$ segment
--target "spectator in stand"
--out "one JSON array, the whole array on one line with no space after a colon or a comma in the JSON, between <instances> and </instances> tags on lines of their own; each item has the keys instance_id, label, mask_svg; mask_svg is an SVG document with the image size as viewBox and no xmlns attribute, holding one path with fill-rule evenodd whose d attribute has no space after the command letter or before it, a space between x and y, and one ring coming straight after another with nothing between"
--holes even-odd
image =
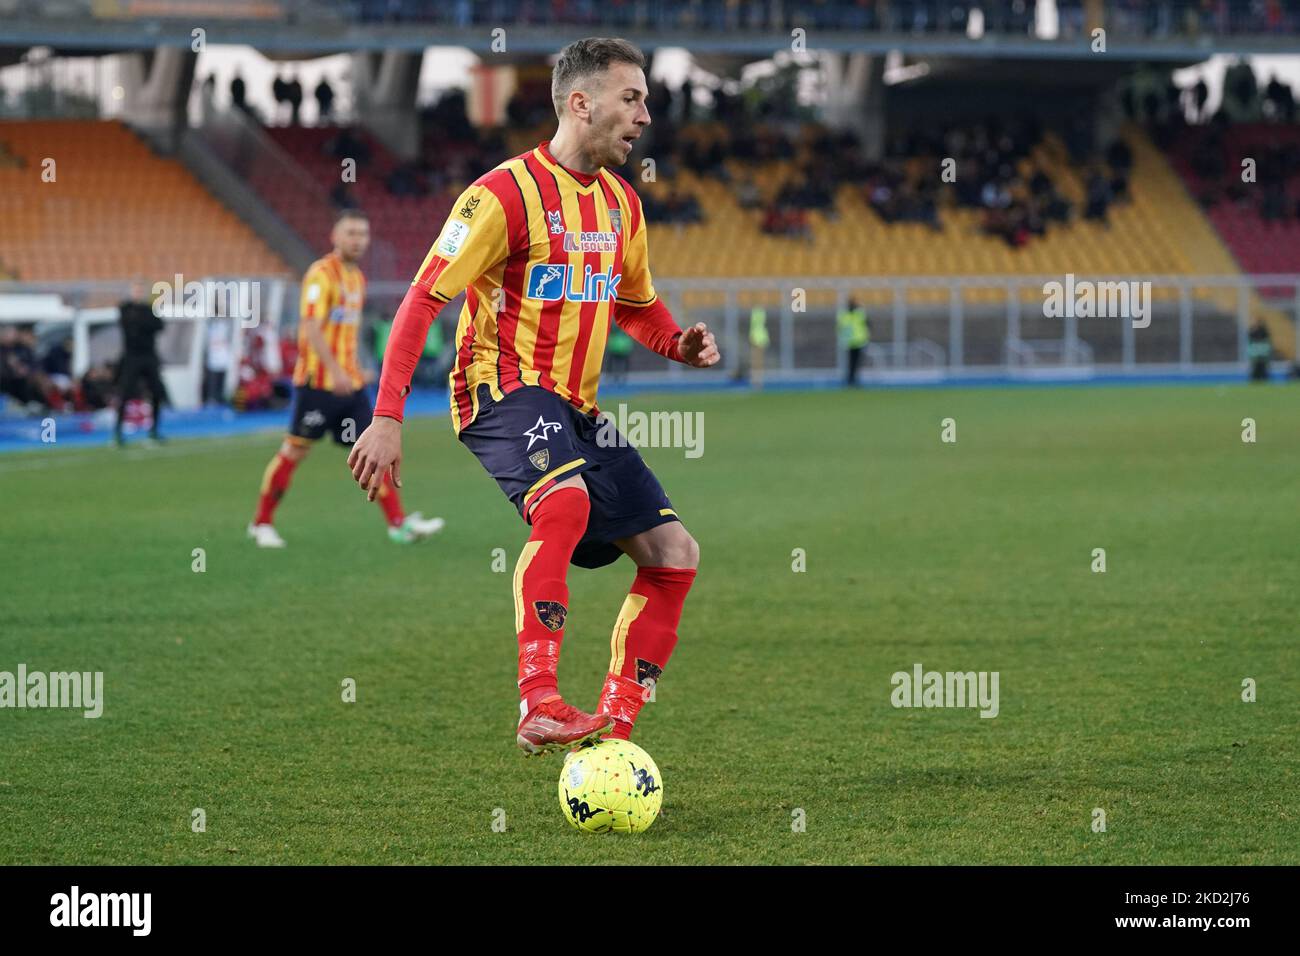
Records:
<instances>
[{"instance_id":1,"label":"spectator in stand","mask_svg":"<svg viewBox=\"0 0 1300 956\"><path fill-rule=\"evenodd\" d=\"M357 136L349 127L344 127L339 130L338 134L330 139L325 145L326 154L336 159L353 158L359 166L369 161L371 155L369 147L363 138Z\"/></svg>"},{"instance_id":2,"label":"spectator in stand","mask_svg":"<svg viewBox=\"0 0 1300 956\"><path fill-rule=\"evenodd\" d=\"M335 95L332 87L323 75L314 92L318 107L318 125L328 125L332 118L332 111Z\"/></svg>"},{"instance_id":3,"label":"spectator in stand","mask_svg":"<svg viewBox=\"0 0 1300 956\"><path fill-rule=\"evenodd\" d=\"M1273 120L1290 124L1294 123L1296 112L1296 106L1293 94L1290 86L1282 83L1273 75L1266 89L1265 97L1271 113Z\"/></svg>"},{"instance_id":4,"label":"spectator in stand","mask_svg":"<svg viewBox=\"0 0 1300 956\"><path fill-rule=\"evenodd\" d=\"M386 178L385 184L388 191L392 196L407 197L422 197L428 193L428 180L420 163L414 161L396 165Z\"/></svg>"},{"instance_id":5,"label":"spectator in stand","mask_svg":"<svg viewBox=\"0 0 1300 956\"><path fill-rule=\"evenodd\" d=\"M1194 121L1198 123L1204 122L1206 118L1206 107L1208 102L1209 92L1205 79L1201 76L1192 89L1192 97L1194 108Z\"/></svg>"},{"instance_id":6,"label":"spectator in stand","mask_svg":"<svg viewBox=\"0 0 1300 956\"><path fill-rule=\"evenodd\" d=\"M230 89L232 104L235 108L248 113L248 107L246 101L246 85L240 74L236 72L232 80Z\"/></svg>"},{"instance_id":7,"label":"spectator in stand","mask_svg":"<svg viewBox=\"0 0 1300 956\"><path fill-rule=\"evenodd\" d=\"M285 85L285 98L290 108L290 125L297 127L300 123L300 112L303 100L303 88L297 77L291 74L289 80Z\"/></svg>"},{"instance_id":8,"label":"spectator in stand","mask_svg":"<svg viewBox=\"0 0 1300 956\"><path fill-rule=\"evenodd\" d=\"M741 208L748 210L758 208L761 204L761 196L757 185L750 176L745 176L737 184L735 190L736 199Z\"/></svg>"},{"instance_id":9,"label":"spectator in stand","mask_svg":"<svg viewBox=\"0 0 1300 956\"><path fill-rule=\"evenodd\" d=\"M1106 155L1107 162L1112 172L1111 185L1112 191L1116 200L1128 200L1128 185L1133 164L1133 157L1132 150L1122 138L1117 138L1108 149Z\"/></svg>"},{"instance_id":10,"label":"spectator in stand","mask_svg":"<svg viewBox=\"0 0 1300 956\"><path fill-rule=\"evenodd\" d=\"M1112 199L1111 184L1099 169L1094 169L1088 179L1086 187L1086 197L1085 218L1100 221L1104 225L1108 225L1108 210Z\"/></svg>"},{"instance_id":11,"label":"spectator in stand","mask_svg":"<svg viewBox=\"0 0 1300 956\"><path fill-rule=\"evenodd\" d=\"M1226 69L1224 81L1224 107L1231 119L1239 121L1251 121L1257 118L1259 107L1258 96L1259 92L1257 82L1251 66L1244 58L1238 58L1235 63Z\"/></svg>"},{"instance_id":12,"label":"spectator in stand","mask_svg":"<svg viewBox=\"0 0 1300 956\"><path fill-rule=\"evenodd\" d=\"M288 97L288 83L278 71L273 80L272 88L273 98L276 105L275 110L273 115L275 124L281 122L281 118L283 113L282 107L287 103Z\"/></svg>"},{"instance_id":13,"label":"spectator in stand","mask_svg":"<svg viewBox=\"0 0 1300 956\"><path fill-rule=\"evenodd\" d=\"M336 211L341 211L345 209L359 209L360 205L347 182L340 181L330 190L330 197Z\"/></svg>"}]
</instances>

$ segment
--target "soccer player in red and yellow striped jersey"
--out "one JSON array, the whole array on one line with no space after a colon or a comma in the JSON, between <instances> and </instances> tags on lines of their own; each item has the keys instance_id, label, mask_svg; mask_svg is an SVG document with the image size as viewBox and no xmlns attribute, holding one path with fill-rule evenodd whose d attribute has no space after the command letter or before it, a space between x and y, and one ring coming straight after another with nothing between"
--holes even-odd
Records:
<instances>
[{"instance_id":1,"label":"soccer player in red and yellow striped jersey","mask_svg":"<svg viewBox=\"0 0 1300 956\"><path fill-rule=\"evenodd\" d=\"M338 444L351 445L372 419L371 402L365 390L367 382L358 360L358 341L365 296L365 280L358 263L369 245L369 222L359 210L346 210L339 216L331 233L333 251L315 262L308 269L302 284L297 358L293 378L295 393L290 431L264 473L256 515L247 532L261 547L285 547L272 522L275 510L288 488L293 473L315 442L329 430ZM405 544L426 538L443 527L442 518L425 519L420 513L404 514L399 493L390 480L382 483L377 495L388 524L390 539Z\"/></svg>"},{"instance_id":2,"label":"soccer player in red and yellow striped jersey","mask_svg":"<svg viewBox=\"0 0 1300 956\"><path fill-rule=\"evenodd\" d=\"M560 53L551 86L560 126L554 138L484 174L460 196L398 312L384 359L375 419L348 456L353 475L371 496L390 473L400 478L400 428L404 400L429 327L440 309L463 290L467 294L455 337L456 357L450 378L452 421L458 436L509 496L532 531L515 568L514 589L521 719L516 740L526 753L542 753L594 739L607 732L626 738L676 644L678 621L698 563L698 547L635 448L596 422L599 375L611 320L653 351L687 365L706 368L720 360L715 340L702 322L682 331L655 293L648 265L647 229L639 199L628 183L608 168L625 164L635 140L649 122L643 54L624 40L593 38L572 43ZM600 567L624 554L630 555L639 570L613 630L610 666L595 715L586 714L560 700L555 675L568 607L567 566Z\"/></svg>"},{"instance_id":3,"label":"soccer player in red and yellow striped jersey","mask_svg":"<svg viewBox=\"0 0 1300 956\"><path fill-rule=\"evenodd\" d=\"M357 345L366 288L365 278L357 262L337 249L311 264L302 282L298 342L298 355L293 374L293 385L329 391L339 395L350 395L366 385L357 357ZM340 221L345 232L359 231L365 221L355 210L349 210Z\"/></svg>"}]
</instances>

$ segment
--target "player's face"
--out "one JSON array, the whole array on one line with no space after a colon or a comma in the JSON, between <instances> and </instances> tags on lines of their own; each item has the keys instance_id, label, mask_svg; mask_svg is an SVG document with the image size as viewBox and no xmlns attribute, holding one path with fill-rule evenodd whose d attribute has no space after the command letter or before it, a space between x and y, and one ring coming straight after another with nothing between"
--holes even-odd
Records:
<instances>
[{"instance_id":1,"label":"player's face","mask_svg":"<svg viewBox=\"0 0 1300 956\"><path fill-rule=\"evenodd\" d=\"M614 63L609 66L603 78L603 83L592 104L591 122L588 128L589 141L585 153L595 165L617 167L625 163L632 149L632 143L651 121L646 104L647 89L644 74L640 68L628 63Z\"/></svg>"},{"instance_id":2,"label":"player's face","mask_svg":"<svg viewBox=\"0 0 1300 956\"><path fill-rule=\"evenodd\" d=\"M347 261L356 261L362 258L368 248L370 237L369 223L366 219L346 218L337 223L332 234L332 242L339 255Z\"/></svg>"}]
</instances>

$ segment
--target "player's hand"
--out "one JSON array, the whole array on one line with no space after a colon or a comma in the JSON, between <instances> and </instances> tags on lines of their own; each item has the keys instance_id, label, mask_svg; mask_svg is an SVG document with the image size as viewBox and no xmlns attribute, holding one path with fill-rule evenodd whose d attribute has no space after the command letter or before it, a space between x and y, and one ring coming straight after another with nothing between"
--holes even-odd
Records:
<instances>
[{"instance_id":1,"label":"player's hand","mask_svg":"<svg viewBox=\"0 0 1300 956\"><path fill-rule=\"evenodd\" d=\"M702 369L716 364L720 361L720 354L714 335L709 332L705 323L700 322L685 330L678 341L678 351L683 363Z\"/></svg>"},{"instance_id":2,"label":"player's hand","mask_svg":"<svg viewBox=\"0 0 1300 956\"><path fill-rule=\"evenodd\" d=\"M333 383L331 389L332 394L336 396L344 397L352 395L355 389L350 378L345 375L338 375L333 377Z\"/></svg>"},{"instance_id":3,"label":"player's hand","mask_svg":"<svg viewBox=\"0 0 1300 956\"><path fill-rule=\"evenodd\" d=\"M400 489L401 433L401 423L391 418L377 416L356 441L348 457L347 464L354 478L366 492L369 502L374 500L383 481L384 475L391 469L393 483Z\"/></svg>"}]
</instances>

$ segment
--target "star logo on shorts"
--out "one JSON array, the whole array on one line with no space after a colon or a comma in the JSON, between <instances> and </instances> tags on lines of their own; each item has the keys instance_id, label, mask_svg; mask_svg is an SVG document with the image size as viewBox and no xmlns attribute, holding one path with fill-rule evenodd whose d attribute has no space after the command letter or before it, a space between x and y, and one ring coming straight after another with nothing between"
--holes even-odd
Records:
<instances>
[{"instance_id":1,"label":"star logo on shorts","mask_svg":"<svg viewBox=\"0 0 1300 956\"><path fill-rule=\"evenodd\" d=\"M522 433L530 438L527 450L531 450L535 442L539 440L548 440L549 432L552 430L558 432L562 427L560 423L550 422L545 421L543 416L539 415L537 423L531 428Z\"/></svg>"}]
</instances>

